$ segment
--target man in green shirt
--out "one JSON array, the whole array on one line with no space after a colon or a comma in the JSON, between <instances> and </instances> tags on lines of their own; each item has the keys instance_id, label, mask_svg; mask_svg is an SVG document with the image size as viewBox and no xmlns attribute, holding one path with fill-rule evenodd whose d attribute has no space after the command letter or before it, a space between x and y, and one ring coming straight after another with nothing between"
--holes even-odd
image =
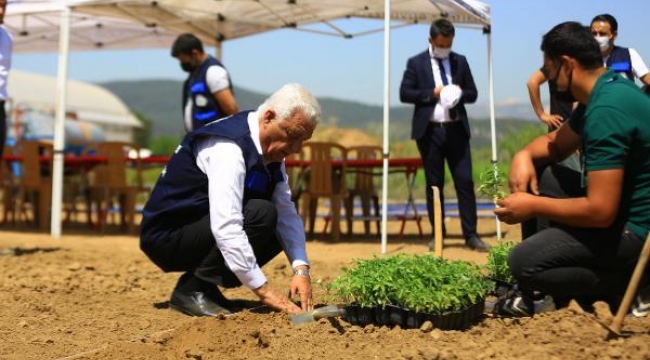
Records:
<instances>
[{"instance_id":1,"label":"man in green shirt","mask_svg":"<svg viewBox=\"0 0 650 360\"><path fill-rule=\"evenodd\" d=\"M513 251L508 260L510 268L518 283L520 291L502 298L497 304L497 311L513 315L533 315L535 311L534 293L548 294L557 301L561 299L604 300L616 308L628 282L650 226L650 117L650 99L635 85L614 72L603 67L598 44L584 26L576 22L567 22L556 26L543 37L541 48L544 53L544 67L556 82L557 92L572 96L580 105L567 124L557 131L537 138L514 156L509 177L511 195L499 202L495 213L501 221L511 224L520 223L534 217L548 218L554 225L525 239ZM570 198L555 198L539 196L535 169L561 161L577 149L582 152L582 168L581 185L585 191L583 196Z\"/></svg>"}]
</instances>

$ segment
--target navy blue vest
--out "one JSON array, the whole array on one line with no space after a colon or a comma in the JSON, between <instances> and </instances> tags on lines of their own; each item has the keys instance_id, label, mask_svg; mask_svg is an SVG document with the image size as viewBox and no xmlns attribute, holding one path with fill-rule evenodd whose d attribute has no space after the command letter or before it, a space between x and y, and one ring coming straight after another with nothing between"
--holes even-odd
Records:
<instances>
[{"instance_id":1,"label":"navy blue vest","mask_svg":"<svg viewBox=\"0 0 650 360\"><path fill-rule=\"evenodd\" d=\"M207 84L207 74L208 68L215 65L225 68L222 63L212 56L208 56L198 69L193 72L186 80L184 84L183 101L183 108L184 110L189 97L192 99L192 107L191 111L192 121L192 130L198 129L210 121L216 119L223 117L225 115L219 106ZM230 89L232 92L232 83L229 77Z\"/></svg>"},{"instance_id":2,"label":"navy blue vest","mask_svg":"<svg viewBox=\"0 0 650 360\"><path fill-rule=\"evenodd\" d=\"M208 177L196 166L196 144L198 139L210 136L218 136L230 139L241 148L246 166L246 174L243 204L252 199L270 199L277 183L284 181L280 162L272 163L265 166L262 158L258 153L250 133L247 120L248 112L242 112L235 115L214 121L198 129L187 134L163 170L144 208L141 226L141 242L164 241L170 232L197 221L209 213L208 188Z\"/></svg>"},{"instance_id":3,"label":"navy blue vest","mask_svg":"<svg viewBox=\"0 0 650 360\"><path fill-rule=\"evenodd\" d=\"M630 54L628 49L623 47L614 46L613 50L610 54L605 65L617 73L621 73L625 75L629 80L634 81L634 75L632 67Z\"/></svg>"}]
</instances>

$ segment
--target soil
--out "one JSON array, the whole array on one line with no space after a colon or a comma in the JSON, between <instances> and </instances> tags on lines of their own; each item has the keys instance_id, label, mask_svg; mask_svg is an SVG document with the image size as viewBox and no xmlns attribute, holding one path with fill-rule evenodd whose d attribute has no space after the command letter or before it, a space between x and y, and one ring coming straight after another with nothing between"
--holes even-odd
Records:
<instances>
[{"instance_id":1,"label":"soil","mask_svg":"<svg viewBox=\"0 0 650 360\"><path fill-rule=\"evenodd\" d=\"M587 313L574 303L567 308L529 318L498 318L487 316L467 331L443 331L436 329L406 329L373 326L354 326L339 318L325 319L297 326L292 323L289 316L259 308L220 318L193 318L168 309L168 298L179 274L164 274L139 251L137 236L80 233L64 234L60 240L51 239L48 234L36 234L4 225L0 233L0 359L396 359L650 359L650 318L626 318L623 326L629 337L607 340L607 331L597 320L609 323L612 316L605 304L595 303L596 312ZM336 243L309 241L308 250L312 263L316 304L325 305L328 299L321 284L331 282L353 259L381 256L380 240L373 236L355 236ZM398 235L390 235L387 254L428 252L427 240L410 235L398 240ZM281 255L262 269L276 288L288 289L292 271ZM444 257L485 263L486 255L462 248L462 240L452 239L445 242ZM493 220L482 220L479 226L488 243L495 244ZM246 289L224 290L226 297L254 300L254 295ZM448 229L457 231L458 224L449 224ZM503 231L513 238L516 231Z\"/></svg>"}]
</instances>

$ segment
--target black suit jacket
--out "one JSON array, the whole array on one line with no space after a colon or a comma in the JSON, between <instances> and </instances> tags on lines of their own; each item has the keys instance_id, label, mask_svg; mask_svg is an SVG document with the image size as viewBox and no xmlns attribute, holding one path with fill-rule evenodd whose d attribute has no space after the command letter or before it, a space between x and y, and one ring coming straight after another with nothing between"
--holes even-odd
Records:
<instances>
[{"instance_id":1,"label":"black suit jacket","mask_svg":"<svg viewBox=\"0 0 650 360\"><path fill-rule=\"evenodd\" d=\"M404 73L400 88L400 100L405 103L411 103L415 105L412 122L412 131L411 138L417 140L423 136L438 101L433 95L433 89L437 86L434 81L430 52L426 50L408 60L406 69ZM466 57L452 51L449 56L452 76L452 83L458 85L462 90L462 95L457 105L449 111L453 120L461 120L468 137L470 137L470 132L465 103L475 103L478 93Z\"/></svg>"}]
</instances>

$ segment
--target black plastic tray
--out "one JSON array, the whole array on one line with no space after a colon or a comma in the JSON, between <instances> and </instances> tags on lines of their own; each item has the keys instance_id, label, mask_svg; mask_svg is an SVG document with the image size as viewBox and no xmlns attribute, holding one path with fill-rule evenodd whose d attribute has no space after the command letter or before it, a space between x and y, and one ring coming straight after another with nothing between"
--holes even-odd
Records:
<instances>
[{"instance_id":1,"label":"black plastic tray","mask_svg":"<svg viewBox=\"0 0 650 360\"><path fill-rule=\"evenodd\" d=\"M440 314L431 314L419 312L415 312L396 306L389 305L384 307L362 307L356 304L352 304L345 307L346 314L345 319L353 325L364 326L371 324L382 326L399 326L406 329L420 328L425 321L430 321L434 327L443 330L466 330L483 318L483 314L485 302L484 299L479 299L476 303L464 309L457 311L451 311Z\"/></svg>"}]
</instances>

